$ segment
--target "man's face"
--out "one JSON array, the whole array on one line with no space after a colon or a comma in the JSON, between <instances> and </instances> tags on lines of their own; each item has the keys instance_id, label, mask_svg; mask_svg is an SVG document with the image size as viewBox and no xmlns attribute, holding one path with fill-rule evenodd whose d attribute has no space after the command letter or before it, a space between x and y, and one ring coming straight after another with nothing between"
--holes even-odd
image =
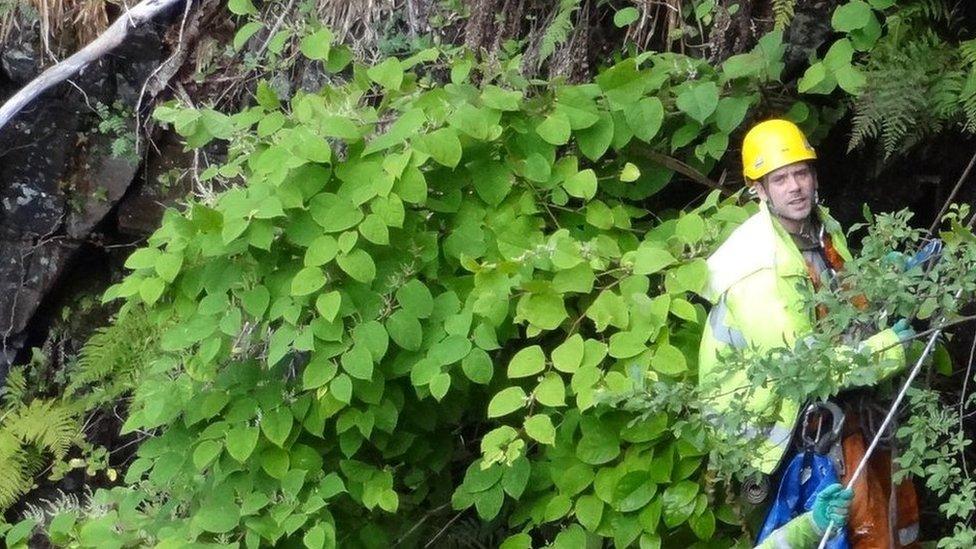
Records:
<instances>
[{"instance_id":1,"label":"man's face","mask_svg":"<svg viewBox=\"0 0 976 549\"><path fill-rule=\"evenodd\" d=\"M756 185L756 190L760 198L767 203L773 213L779 217L794 221L803 221L809 216L814 204L814 198L817 187L817 177L809 162L798 162L780 168L769 173L762 182Z\"/></svg>"}]
</instances>

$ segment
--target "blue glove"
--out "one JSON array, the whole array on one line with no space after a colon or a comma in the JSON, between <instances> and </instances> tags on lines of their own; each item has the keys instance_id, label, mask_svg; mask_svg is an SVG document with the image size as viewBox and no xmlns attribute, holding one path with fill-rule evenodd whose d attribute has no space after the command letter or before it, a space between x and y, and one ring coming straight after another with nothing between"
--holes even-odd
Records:
<instances>
[{"instance_id":1,"label":"blue glove","mask_svg":"<svg viewBox=\"0 0 976 549\"><path fill-rule=\"evenodd\" d=\"M837 483L833 483L826 487L817 494L811 510L812 520L821 532L825 531L831 522L835 528L840 528L846 525L850 506L853 495L853 491Z\"/></svg>"},{"instance_id":2,"label":"blue glove","mask_svg":"<svg viewBox=\"0 0 976 549\"><path fill-rule=\"evenodd\" d=\"M907 319L901 318L891 327L902 344L906 347L910 345L912 340L916 337L916 333Z\"/></svg>"}]
</instances>

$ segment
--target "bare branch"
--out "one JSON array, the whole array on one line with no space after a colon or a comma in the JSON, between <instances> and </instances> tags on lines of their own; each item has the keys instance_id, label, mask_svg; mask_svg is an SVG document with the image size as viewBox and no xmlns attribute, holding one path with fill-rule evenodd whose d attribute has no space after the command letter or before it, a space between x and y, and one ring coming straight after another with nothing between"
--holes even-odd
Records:
<instances>
[{"instance_id":1,"label":"bare branch","mask_svg":"<svg viewBox=\"0 0 976 549\"><path fill-rule=\"evenodd\" d=\"M122 43L132 28L149 21L165 9L179 2L181 0L143 0L117 18L108 29L86 46L66 59L50 67L5 102L0 109L0 130L23 108L41 94L53 86L62 82Z\"/></svg>"}]
</instances>

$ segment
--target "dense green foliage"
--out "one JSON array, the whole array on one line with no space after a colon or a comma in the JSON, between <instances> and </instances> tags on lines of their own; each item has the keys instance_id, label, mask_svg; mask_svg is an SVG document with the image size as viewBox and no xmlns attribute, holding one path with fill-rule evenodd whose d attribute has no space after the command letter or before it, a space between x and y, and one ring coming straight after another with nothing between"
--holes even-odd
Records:
<instances>
[{"instance_id":1,"label":"dense green foliage","mask_svg":"<svg viewBox=\"0 0 976 549\"><path fill-rule=\"evenodd\" d=\"M123 303L117 322L96 336L68 374L66 397L84 402L72 409L73 437L82 415L132 390L124 432L144 438L120 485L96 492L91 507L30 516L6 531L8 546L24 545L35 530L59 545L184 547L192 543L334 547L418 546L476 535L487 545L531 547L731 545L741 534L739 509L717 489L715 474L728 481L748 446L714 437L699 415L695 386L706 256L754 207L714 190L683 211L650 211L647 200L670 183L678 166L706 181L750 112L772 108L799 123L816 141L844 111L799 100L780 83L785 48L780 30L764 35L754 50L713 65L681 54L649 52L623 56L584 85L525 78L521 54L481 62L457 47L433 48L363 66L327 29L310 26L301 36L269 37L268 56L284 57L286 40L295 40L301 56L328 71L329 86L283 99L267 80L257 84L253 104L232 115L170 102L154 114L198 150L217 140L228 147L227 159L200 174L199 195L180 210L167 211L162 227L125 264L132 272L104 296ZM966 250L931 279L901 280L901 293L877 260L892 248L909 249L922 237L901 217L879 216L841 294L813 296L840 314L824 331L822 346L881 309L905 315L915 297L966 277L950 270L973 265ZM805 93L866 95L872 81L860 65L877 40L889 40L878 19L892 13L891 2L854 0L838 9L832 24L842 35L822 60L814 59L798 87ZM803 374L782 396L836 393L828 361L806 370L815 345L785 361L754 361L756 383ZM568 35L568 22L580 2L563 1L543 39L538 64ZM245 19L233 43L237 50L262 28L249 1L228 6ZM922 441L905 455L905 468L922 475L956 457L917 456ZM71 442L26 434L16 444L62 457ZM969 474L952 477L964 499L945 513L961 522L972 514ZM870 312L848 308L853 287L876 305ZM796 3L776 2L778 26L787 25ZM926 305L925 316L956 312L942 301ZM616 25L633 24L637 13L620 10ZM972 234L954 226L959 251ZM902 140L881 131L885 146ZM30 488L25 477L11 498ZM484 522L473 535L471 516Z\"/></svg>"}]
</instances>

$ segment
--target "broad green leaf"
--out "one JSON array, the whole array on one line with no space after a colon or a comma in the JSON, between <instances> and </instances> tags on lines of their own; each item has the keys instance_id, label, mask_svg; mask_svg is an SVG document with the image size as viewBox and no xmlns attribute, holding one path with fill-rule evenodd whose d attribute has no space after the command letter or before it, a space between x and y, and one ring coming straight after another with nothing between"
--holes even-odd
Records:
<instances>
[{"instance_id":1,"label":"broad green leaf","mask_svg":"<svg viewBox=\"0 0 976 549\"><path fill-rule=\"evenodd\" d=\"M558 327L567 317L563 298L558 294L546 292L548 293L530 294L519 300L517 310L519 315L529 321L532 325L545 330L552 330Z\"/></svg>"},{"instance_id":2,"label":"broad green leaf","mask_svg":"<svg viewBox=\"0 0 976 549\"><path fill-rule=\"evenodd\" d=\"M596 495L585 495L578 498L575 507L575 514L580 524L588 530L595 531L598 527L602 518L604 504Z\"/></svg>"},{"instance_id":3,"label":"broad green leaf","mask_svg":"<svg viewBox=\"0 0 976 549\"><path fill-rule=\"evenodd\" d=\"M507 372L508 378L514 378L527 377L541 372L545 367L545 356L542 348L538 345L532 345L518 351L513 357L509 363Z\"/></svg>"},{"instance_id":4,"label":"broad green leaf","mask_svg":"<svg viewBox=\"0 0 976 549\"><path fill-rule=\"evenodd\" d=\"M361 249L357 248L346 254L341 254L337 257L336 262L342 270L355 280L364 283L369 283L376 277L376 268L372 258L367 252Z\"/></svg>"},{"instance_id":5,"label":"broad green leaf","mask_svg":"<svg viewBox=\"0 0 976 549\"><path fill-rule=\"evenodd\" d=\"M404 71L400 61L394 57L389 57L381 63L368 69L367 74L371 80L379 84L384 88L388 90L399 90L403 79Z\"/></svg>"},{"instance_id":6,"label":"broad green leaf","mask_svg":"<svg viewBox=\"0 0 976 549\"><path fill-rule=\"evenodd\" d=\"M316 298L315 307L318 313L325 319L331 322L336 318L339 312L341 304L341 294L337 291L331 291L320 295Z\"/></svg>"},{"instance_id":7,"label":"broad green leaf","mask_svg":"<svg viewBox=\"0 0 976 549\"><path fill-rule=\"evenodd\" d=\"M234 51L240 51L254 35L264 27L263 23L256 21L251 21L240 27L235 34L232 43Z\"/></svg>"},{"instance_id":8,"label":"broad green leaf","mask_svg":"<svg viewBox=\"0 0 976 549\"><path fill-rule=\"evenodd\" d=\"M645 142L649 142L657 134L661 127L664 117L664 108L662 102L656 97L645 97L624 111L626 121L632 130L635 136Z\"/></svg>"},{"instance_id":9,"label":"broad green leaf","mask_svg":"<svg viewBox=\"0 0 976 549\"><path fill-rule=\"evenodd\" d=\"M250 0L228 0L227 6L229 11L236 15L249 15L258 13L256 8Z\"/></svg>"},{"instance_id":10,"label":"broad green leaf","mask_svg":"<svg viewBox=\"0 0 976 549\"><path fill-rule=\"evenodd\" d=\"M567 143L569 139L571 130L569 121L566 115L558 111L552 113L547 117L536 127L536 131L543 140L554 145L561 145Z\"/></svg>"},{"instance_id":11,"label":"broad green leaf","mask_svg":"<svg viewBox=\"0 0 976 549\"><path fill-rule=\"evenodd\" d=\"M731 97L723 97L719 102L716 110L715 123L717 128L726 134L730 133L738 127L743 121L751 103L751 98L744 96L733 96Z\"/></svg>"},{"instance_id":12,"label":"broad green leaf","mask_svg":"<svg viewBox=\"0 0 976 549\"><path fill-rule=\"evenodd\" d=\"M219 455L224 446L218 441L214 440L204 440L197 445L192 454L192 461L197 470L202 470L214 460Z\"/></svg>"},{"instance_id":13,"label":"broad green leaf","mask_svg":"<svg viewBox=\"0 0 976 549\"><path fill-rule=\"evenodd\" d=\"M643 275L654 274L678 261L665 249L657 247L649 242L645 242L640 245L635 253L633 270L634 274Z\"/></svg>"},{"instance_id":14,"label":"broad green leaf","mask_svg":"<svg viewBox=\"0 0 976 549\"><path fill-rule=\"evenodd\" d=\"M342 232L358 224L364 217L363 211L347 198L328 193L321 193L310 201L309 210L314 220L328 233Z\"/></svg>"},{"instance_id":15,"label":"broad green leaf","mask_svg":"<svg viewBox=\"0 0 976 549\"><path fill-rule=\"evenodd\" d=\"M831 19L831 23L834 29L841 32L849 32L866 26L869 22L872 15L872 11L871 6L860 0L852 0L845 4L836 8Z\"/></svg>"},{"instance_id":16,"label":"broad green leaf","mask_svg":"<svg viewBox=\"0 0 976 549\"><path fill-rule=\"evenodd\" d=\"M645 343L647 339L648 334L628 331L614 333L610 338L609 343L609 353L611 357L618 358L629 358L638 355L646 349Z\"/></svg>"},{"instance_id":17,"label":"broad green leaf","mask_svg":"<svg viewBox=\"0 0 976 549\"><path fill-rule=\"evenodd\" d=\"M172 283L179 273L183 263L183 255L181 254L167 252L161 254L157 259L154 266L156 272L162 280Z\"/></svg>"},{"instance_id":18,"label":"broad green leaf","mask_svg":"<svg viewBox=\"0 0 976 549\"><path fill-rule=\"evenodd\" d=\"M508 387L497 393L490 401L487 408L487 418L494 418L507 415L523 407L527 397L524 390L520 387Z\"/></svg>"},{"instance_id":19,"label":"broad green leaf","mask_svg":"<svg viewBox=\"0 0 976 549\"><path fill-rule=\"evenodd\" d=\"M451 376L446 372L442 372L435 375L431 380L429 384L429 389L433 397L438 401L442 400L450 388L451 382Z\"/></svg>"},{"instance_id":20,"label":"broad green leaf","mask_svg":"<svg viewBox=\"0 0 976 549\"><path fill-rule=\"evenodd\" d=\"M490 357L485 351L479 348L474 348L462 361L462 368L464 373L471 381L481 384L486 384L490 382L493 376L494 367Z\"/></svg>"},{"instance_id":21,"label":"broad green leaf","mask_svg":"<svg viewBox=\"0 0 976 549\"><path fill-rule=\"evenodd\" d=\"M338 251L338 245L336 239L330 235L322 235L315 239L307 248L304 258L304 266L320 266L334 259Z\"/></svg>"},{"instance_id":22,"label":"broad green leaf","mask_svg":"<svg viewBox=\"0 0 976 549\"><path fill-rule=\"evenodd\" d=\"M268 440L281 448L290 433L294 418L291 411L284 407L278 407L263 414L260 422L261 430Z\"/></svg>"},{"instance_id":23,"label":"broad green leaf","mask_svg":"<svg viewBox=\"0 0 976 549\"><path fill-rule=\"evenodd\" d=\"M396 294L397 301L404 310L418 318L426 318L430 316L433 310L433 298L429 289L419 280L413 279L397 289Z\"/></svg>"},{"instance_id":24,"label":"broad green leaf","mask_svg":"<svg viewBox=\"0 0 976 549\"><path fill-rule=\"evenodd\" d=\"M161 279L155 276L144 279L141 283L139 289L140 298L148 305L152 305L160 298L165 288L165 282Z\"/></svg>"},{"instance_id":25,"label":"broad green leaf","mask_svg":"<svg viewBox=\"0 0 976 549\"><path fill-rule=\"evenodd\" d=\"M524 428L527 435L541 443L551 445L555 445L555 429L549 416L545 414L536 414L525 419Z\"/></svg>"},{"instance_id":26,"label":"broad green leaf","mask_svg":"<svg viewBox=\"0 0 976 549\"><path fill-rule=\"evenodd\" d=\"M356 344L341 356L340 361L343 368L348 374L354 378L366 380L371 379L373 371L373 358L369 350L363 345Z\"/></svg>"},{"instance_id":27,"label":"broad green leaf","mask_svg":"<svg viewBox=\"0 0 976 549\"><path fill-rule=\"evenodd\" d=\"M714 82L708 81L694 84L678 95L676 102L677 107L693 119L700 123L704 123L707 118L714 112L718 104L719 98L718 88Z\"/></svg>"},{"instance_id":28,"label":"broad green leaf","mask_svg":"<svg viewBox=\"0 0 976 549\"><path fill-rule=\"evenodd\" d=\"M404 349L411 350L420 350L423 334L421 325L416 316L411 314L404 309L395 312L387 319L386 324L387 330L395 343Z\"/></svg>"},{"instance_id":29,"label":"broad green leaf","mask_svg":"<svg viewBox=\"0 0 976 549\"><path fill-rule=\"evenodd\" d=\"M626 162L621 172L619 178L623 182L631 182L635 181L641 177L641 173L638 167L630 162Z\"/></svg>"},{"instance_id":30,"label":"broad green leaf","mask_svg":"<svg viewBox=\"0 0 976 549\"><path fill-rule=\"evenodd\" d=\"M630 6L616 11L613 18L614 25L619 28L628 26L638 19L640 15L637 8ZM591 530L595 530L595 528L588 528Z\"/></svg>"},{"instance_id":31,"label":"broad green leaf","mask_svg":"<svg viewBox=\"0 0 976 549\"><path fill-rule=\"evenodd\" d=\"M292 280L291 289L291 295L296 296L300 296L307 295L314 292L323 286L326 281L325 275L321 268L317 267L305 267L298 272Z\"/></svg>"},{"instance_id":32,"label":"broad green leaf","mask_svg":"<svg viewBox=\"0 0 976 549\"><path fill-rule=\"evenodd\" d=\"M565 396L566 392L564 382L562 378L559 374L552 372L548 372L543 378L536 388L533 394L536 400L542 404L551 407L559 407L565 405Z\"/></svg>"},{"instance_id":33,"label":"broad green leaf","mask_svg":"<svg viewBox=\"0 0 976 549\"><path fill-rule=\"evenodd\" d=\"M489 84L483 89L481 97L482 101L486 106L503 111L515 111L519 109L522 97L522 93L518 91L506 90L494 85Z\"/></svg>"},{"instance_id":34,"label":"broad green leaf","mask_svg":"<svg viewBox=\"0 0 976 549\"><path fill-rule=\"evenodd\" d=\"M328 58L333 38L332 32L327 28L322 28L315 32L304 37L301 42L300 47L301 52L308 58L314 60L324 60Z\"/></svg>"},{"instance_id":35,"label":"broad green leaf","mask_svg":"<svg viewBox=\"0 0 976 549\"><path fill-rule=\"evenodd\" d=\"M457 166L462 154L462 148L456 132L453 128L442 128L425 135L420 136L415 144L417 149L427 153L438 163L451 168Z\"/></svg>"},{"instance_id":36,"label":"broad green leaf","mask_svg":"<svg viewBox=\"0 0 976 549\"><path fill-rule=\"evenodd\" d=\"M229 455L240 463L244 463L249 458L256 446L259 435L259 431L257 427L244 424L229 428L225 434L225 445Z\"/></svg>"},{"instance_id":37,"label":"broad green leaf","mask_svg":"<svg viewBox=\"0 0 976 549\"><path fill-rule=\"evenodd\" d=\"M196 526L205 531L220 534L231 531L238 526L240 519L239 510L232 497L213 497L204 501L194 515L192 521Z\"/></svg>"},{"instance_id":38,"label":"broad green leaf","mask_svg":"<svg viewBox=\"0 0 976 549\"><path fill-rule=\"evenodd\" d=\"M687 371L687 366L686 359L680 350L672 345L664 344L659 346L651 360L651 367L655 370L663 374L670 375L677 375Z\"/></svg>"},{"instance_id":39,"label":"broad green leaf","mask_svg":"<svg viewBox=\"0 0 976 549\"><path fill-rule=\"evenodd\" d=\"M631 512L643 508L655 495L657 486L651 479L646 471L632 471L619 479L614 489L614 499L616 509L621 512Z\"/></svg>"},{"instance_id":40,"label":"broad green leaf","mask_svg":"<svg viewBox=\"0 0 976 549\"><path fill-rule=\"evenodd\" d=\"M551 358L554 366L557 370L568 373L574 373L579 367L582 361L584 352L584 341L582 336L578 333L572 335L552 351Z\"/></svg>"},{"instance_id":41,"label":"broad green leaf","mask_svg":"<svg viewBox=\"0 0 976 549\"><path fill-rule=\"evenodd\" d=\"M821 62L816 62L807 68L803 76L798 83L798 91L801 93L806 93L822 83L825 79L827 74L825 65Z\"/></svg>"},{"instance_id":42,"label":"broad green leaf","mask_svg":"<svg viewBox=\"0 0 976 549\"><path fill-rule=\"evenodd\" d=\"M455 335L450 335L432 345L428 352L428 357L432 359L438 364L442 366L447 366L455 363L461 360L471 351L472 345L470 340L466 337Z\"/></svg>"},{"instance_id":43,"label":"broad green leaf","mask_svg":"<svg viewBox=\"0 0 976 549\"><path fill-rule=\"evenodd\" d=\"M585 169L573 175L563 182L563 187L569 195L589 201L595 196L597 189L597 177L592 169Z\"/></svg>"},{"instance_id":44,"label":"broad green leaf","mask_svg":"<svg viewBox=\"0 0 976 549\"><path fill-rule=\"evenodd\" d=\"M593 125L585 129L576 132L576 140L582 154L591 160L595 161L601 158L606 152L613 140L614 130L614 123L612 118L606 113L601 113L598 121Z\"/></svg>"}]
</instances>

